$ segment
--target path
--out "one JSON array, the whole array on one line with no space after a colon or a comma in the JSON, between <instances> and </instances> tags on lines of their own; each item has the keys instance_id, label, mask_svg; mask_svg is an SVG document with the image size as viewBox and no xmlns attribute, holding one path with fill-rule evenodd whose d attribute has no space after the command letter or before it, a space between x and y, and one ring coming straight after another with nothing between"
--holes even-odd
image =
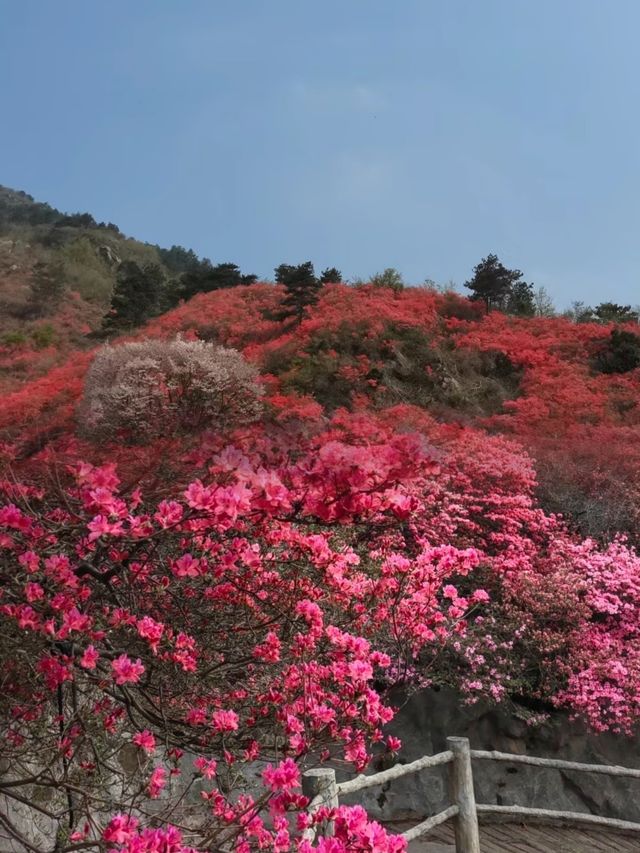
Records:
<instances>
[{"instance_id":1,"label":"path","mask_svg":"<svg viewBox=\"0 0 640 853\"><path fill-rule=\"evenodd\" d=\"M481 825L480 832L482 853L640 853L640 837L629 836L605 830L584 830L573 828L532 825L522 825L514 823L495 823ZM410 843L409 848L410 853L455 853L453 834L453 828L449 823L436 828L425 838ZM393 832L401 832L408 829L411 823L394 824Z\"/></svg>"}]
</instances>

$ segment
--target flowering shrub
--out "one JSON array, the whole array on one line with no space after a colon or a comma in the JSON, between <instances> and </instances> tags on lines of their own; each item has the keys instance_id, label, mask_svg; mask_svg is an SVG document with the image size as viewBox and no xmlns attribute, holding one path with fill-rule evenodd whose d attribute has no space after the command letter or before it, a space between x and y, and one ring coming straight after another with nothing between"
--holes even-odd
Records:
<instances>
[{"instance_id":1,"label":"flowering shrub","mask_svg":"<svg viewBox=\"0 0 640 853\"><path fill-rule=\"evenodd\" d=\"M456 594L455 578L466 576L478 560L474 550L418 544L414 563L399 554L398 521L408 523L421 506L420 496L439 470L427 446L416 437L386 434L387 440L360 446L337 430L292 449L250 439L253 454L234 446L204 453L203 475L161 500L147 501L139 490L124 495L114 466L77 465L62 497L33 494L27 505L9 500L0 511L0 533L3 552L0 610L4 621L2 722L10 778L16 780L15 795L55 790L55 811L74 833L103 810L105 778L112 808L145 817L145 800L157 802L156 816L174 811L181 763L189 753L192 768L212 783L202 788L206 808L197 811L196 837L268 837L261 815L265 800L239 797L230 782L244 763L289 756L263 774L275 827L283 834L279 814L304 803L290 788L300 780L296 763L312 750L341 755L361 769L394 712L371 684L394 662L397 671L406 659L436 653L450 635L465 636L464 617L475 605ZM123 743L131 743L136 755L134 766L122 770L115 759ZM27 673L21 663L25 656L34 663Z\"/></svg>"},{"instance_id":2,"label":"flowering shrub","mask_svg":"<svg viewBox=\"0 0 640 853\"><path fill-rule=\"evenodd\" d=\"M379 417L341 412L322 430L283 433L258 426L237 433L232 444L213 434L183 460L192 477L155 495L122 488L114 465L75 464L61 495L7 481L0 515L3 696L0 709L9 780L4 794L37 799L50 791L59 826L93 839L105 811L136 815L136 845L161 837L153 827L173 822L192 847L234 837L237 848L290 849L297 831L291 820L306 804L297 787L306 757L341 757L362 770L378 740L397 750L397 741L383 733L394 712L384 698L384 684L437 681L457 684L470 698L522 693L571 709L601 728L629 729L637 715L634 694L640 645L635 584L637 556L622 543L605 549L577 540L536 506L533 466L516 446L500 438L435 423L421 411L402 406ZM263 762L262 791L242 791L243 767ZM184 805L184 771L200 780L202 807ZM377 845L378 830L367 824L356 843ZM361 826L356 814L331 844L349 845L348 826ZM117 758L127 746L134 761Z\"/></svg>"},{"instance_id":3,"label":"flowering shrub","mask_svg":"<svg viewBox=\"0 0 640 853\"><path fill-rule=\"evenodd\" d=\"M599 324L574 324L562 318L513 318L496 312L480 317L478 306L459 296L411 287L396 294L385 288L326 285L310 315L294 330L271 319L282 297L281 287L259 284L198 295L181 306L155 319L137 335L140 340L168 341L178 334L239 349L248 361L273 375L265 378L280 421L291 420L286 403L307 413L320 401L331 409L341 405L378 411L401 402L412 402L447 422L460 422L514 437L534 459L545 509L565 514L584 534L610 538L621 530L636 540L638 524L640 454L638 400L640 371L634 368L622 373L597 373L593 369L612 331ZM75 431L74 409L81 396L90 355L76 352L64 365L59 362L67 350L58 348L54 367L42 376L42 364L35 373L23 360L31 357L18 348L0 352L7 369L16 366L0 402L1 436L17 443L19 453L27 456L68 441ZM60 340L69 336L55 329ZM19 376L27 380L18 388Z\"/></svg>"},{"instance_id":4,"label":"flowering shrub","mask_svg":"<svg viewBox=\"0 0 640 853\"><path fill-rule=\"evenodd\" d=\"M235 351L203 342L178 339L169 342L149 341L104 347L96 355L87 373L83 400L80 410L83 429L97 439L124 437L130 441L148 440L154 436L205 428L219 429L252 421L259 417L261 391L256 381L256 371Z\"/></svg>"},{"instance_id":5,"label":"flowering shrub","mask_svg":"<svg viewBox=\"0 0 640 853\"><path fill-rule=\"evenodd\" d=\"M565 689L555 696L556 705L567 705L584 716L596 731L610 730L630 734L635 730L640 714L640 695L638 689L640 681L640 557L619 540L600 551L592 541L573 546L567 556L569 564L568 584L573 586L588 613L588 618L580 621L576 627L575 659L564 663L570 674Z\"/></svg>"}]
</instances>

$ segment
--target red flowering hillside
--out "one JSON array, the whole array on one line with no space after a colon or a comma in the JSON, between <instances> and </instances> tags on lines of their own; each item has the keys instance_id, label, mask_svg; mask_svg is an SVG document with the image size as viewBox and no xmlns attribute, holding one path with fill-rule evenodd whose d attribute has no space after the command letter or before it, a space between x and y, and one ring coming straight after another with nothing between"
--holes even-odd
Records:
<instances>
[{"instance_id":1,"label":"red flowering hillside","mask_svg":"<svg viewBox=\"0 0 640 853\"><path fill-rule=\"evenodd\" d=\"M577 324L561 318L518 319L494 312L484 317L477 304L452 294L409 288L397 293L384 288L328 285L307 317L298 327L273 319L282 291L278 287L260 284L202 294L146 325L135 337L169 339L179 334L238 348L263 372L269 398L281 417L315 412L314 402L328 413L338 408L381 410L399 403L420 406L442 422L474 424L488 431L507 434L519 441L535 458L544 504L553 511L565 513L586 532L609 535L622 530L633 533L636 523L636 486L640 469L637 437L640 371L604 372L598 366L598 355L608 348L613 326ZM48 434L73 434L73 406L82 393L82 380L89 356L82 355L6 395L0 407L0 426L6 438L39 448Z\"/></svg>"},{"instance_id":2,"label":"red flowering hillside","mask_svg":"<svg viewBox=\"0 0 640 853\"><path fill-rule=\"evenodd\" d=\"M387 690L392 685L452 684L468 702L482 696L540 710L566 709L598 730L633 733L640 717L640 557L620 532L635 538L640 480L634 328L483 314L475 302L429 290L327 285L301 322L280 317L283 287L257 283L198 295L129 336L73 357L3 397L0 408L6 463L0 489L1 730L11 771L6 797L48 802L47 815L64 851L114 844L127 851L210 849L312 850L299 836L309 823L299 785L301 766L333 757L363 769L376 743L392 754L400 745L383 727L394 717ZM337 812L333 853L357 849L394 853L404 848L356 809ZM260 790L244 791L243 775L260 767ZM196 807L184 795L195 783L202 797ZM29 841L34 850L48 849L37 835Z\"/></svg>"}]
</instances>

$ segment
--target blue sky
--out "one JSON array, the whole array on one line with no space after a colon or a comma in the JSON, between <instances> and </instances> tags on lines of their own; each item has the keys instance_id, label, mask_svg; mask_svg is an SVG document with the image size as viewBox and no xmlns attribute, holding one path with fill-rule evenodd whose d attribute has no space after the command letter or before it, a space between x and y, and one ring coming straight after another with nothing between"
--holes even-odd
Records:
<instances>
[{"instance_id":1,"label":"blue sky","mask_svg":"<svg viewBox=\"0 0 640 853\"><path fill-rule=\"evenodd\" d=\"M313 260L317 268L335 264L348 277L368 275L386 266L396 266L409 282L465 280L481 257L492 251L549 290L561 307L573 300L640 302L640 50L640 2L631 0L185 0L0 0L0 181L69 211L87 210L136 237L165 245L181 243L216 261L236 260L244 270L268 277L277 263Z\"/></svg>"}]
</instances>

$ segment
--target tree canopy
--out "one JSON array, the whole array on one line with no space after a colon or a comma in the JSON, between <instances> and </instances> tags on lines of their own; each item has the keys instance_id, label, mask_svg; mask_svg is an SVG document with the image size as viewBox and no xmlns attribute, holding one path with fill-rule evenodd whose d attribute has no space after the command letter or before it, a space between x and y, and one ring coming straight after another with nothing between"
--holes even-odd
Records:
<instances>
[{"instance_id":1,"label":"tree canopy","mask_svg":"<svg viewBox=\"0 0 640 853\"><path fill-rule=\"evenodd\" d=\"M523 274L519 269L512 270L505 267L495 254L490 254L474 267L472 278L463 285L472 292L470 299L484 302L487 313L494 309L505 310L530 315L534 313L533 290L531 286L522 281Z\"/></svg>"},{"instance_id":2,"label":"tree canopy","mask_svg":"<svg viewBox=\"0 0 640 853\"><path fill-rule=\"evenodd\" d=\"M311 260L297 265L281 264L274 269L276 283L284 285L285 291L278 314L279 320L294 319L300 324L308 308L316 304L323 282L315 276L314 268Z\"/></svg>"},{"instance_id":3,"label":"tree canopy","mask_svg":"<svg viewBox=\"0 0 640 853\"><path fill-rule=\"evenodd\" d=\"M138 326L156 313L166 279L163 269L159 265L153 264L140 265L134 261L125 261L120 264L117 273L116 285L111 300L111 308L104 320L104 329L126 329Z\"/></svg>"}]
</instances>

